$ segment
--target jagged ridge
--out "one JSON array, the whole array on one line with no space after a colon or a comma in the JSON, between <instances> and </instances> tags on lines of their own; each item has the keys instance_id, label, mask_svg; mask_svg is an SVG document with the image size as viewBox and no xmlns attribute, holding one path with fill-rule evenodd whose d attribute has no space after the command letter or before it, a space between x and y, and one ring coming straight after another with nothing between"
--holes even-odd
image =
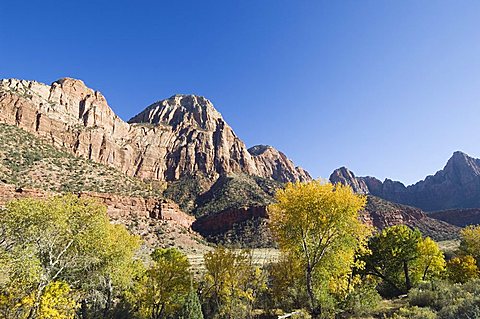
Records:
<instances>
[{"instance_id":1,"label":"jagged ridge","mask_svg":"<svg viewBox=\"0 0 480 319\"><path fill-rule=\"evenodd\" d=\"M425 180L420 181L410 186L406 186L400 182L386 179L383 182L373 177L356 177L352 172L345 168L341 168L334 171L329 179L334 183L339 182L350 185L357 192L366 194L370 194L395 202L418 207L426 211L433 211L458 208L473 208L480 207L480 160L471 157L464 153L456 151L448 161L443 170L438 171L435 175L426 177Z\"/></svg>"},{"instance_id":2,"label":"jagged ridge","mask_svg":"<svg viewBox=\"0 0 480 319\"><path fill-rule=\"evenodd\" d=\"M275 163L269 163L265 156L260 159L251 155L244 144L223 119L220 114L206 98L192 95L175 95L168 99L153 104L126 123L115 114L101 93L88 88L82 81L69 78L65 78L48 85L36 82L12 79L0 81L0 122L16 125L36 135L48 138L54 145L64 147L74 154L85 157L97 162L114 166L127 175L148 179L174 181L185 175L201 173L213 181L221 175L231 173L242 173L287 181L304 180L310 178L303 170L297 169L284 157L274 157Z\"/></svg>"}]
</instances>

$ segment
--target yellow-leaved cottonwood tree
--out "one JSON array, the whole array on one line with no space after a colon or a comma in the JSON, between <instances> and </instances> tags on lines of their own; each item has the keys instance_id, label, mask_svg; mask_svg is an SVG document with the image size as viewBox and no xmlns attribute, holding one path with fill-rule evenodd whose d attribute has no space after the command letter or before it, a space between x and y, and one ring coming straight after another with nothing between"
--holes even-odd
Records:
<instances>
[{"instance_id":1,"label":"yellow-leaved cottonwood tree","mask_svg":"<svg viewBox=\"0 0 480 319\"><path fill-rule=\"evenodd\" d=\"M304 277L305 288L308 295L310 312L314 318L318 318L323 312L322 301L332 295L346 293L352 268L355 264L355 252L365 247L367 238L371 233L371 229L359 220L359 212L366 204L366 197L355 194L350 187L339 184L335 185L318 181L313 181L306 183L291 183L275 194L276 203L269 206L268 210L271 221L271 229L282 251L296 257L300 261Z\"/></svg>"},{"instance_id":2,"label":"yellow-leaved cottonwood tree","mask_svg":"<svg viewBox=\"0 0 480 319\"><path fill-rule=\"evenodd\" d=\"M8 265L8 271L0 271L0 313L11 310L15 306L19 318L73 318L79 301L88 300L90 305L99 298L89 299L92 293L104 295L103 307L105 315L109 311L112 304L114 289L128 285L132 279L130 272L134 253L139 246L139 239L135 236L130 235L124 226L110 224L106 211L106 207L93 200L80 198L74 194L43 199L23 199L10 202L5 210L1 211L0 228L2 235L0 242L0 265ZM87 316L87 302L82 302L82 318ZM71 292L75 292L75 301Z\"/></svg>"},{"instance_id":3,"label":"yellow-leaved cottonwood tree","mask_svg":"<svg viewBox=\"0 0 480 319\"><path fill-rule=\"evenodd\" d=\"M468 226L461 231L461 238L460 249L464 255L470 255L476 259L477 265L480 268L480 225L475 226Z\"/></svg>"}]
</instances>

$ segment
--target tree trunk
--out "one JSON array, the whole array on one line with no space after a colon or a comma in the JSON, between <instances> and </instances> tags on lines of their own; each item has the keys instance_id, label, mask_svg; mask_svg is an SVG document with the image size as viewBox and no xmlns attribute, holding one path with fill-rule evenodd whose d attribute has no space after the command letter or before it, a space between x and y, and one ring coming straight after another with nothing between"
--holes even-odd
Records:
<instances>
[{"instance_id":1,"label":"tree trunk","mask_svg":"<svg viewBox=\"0 0 480 319\"><path fill-rule=\"evenodd\" d=\"M404 269L405 281L407 292L411 289L411 284L409 276L408 263L405 261L404 260L403 267Z\"/></svg>"},{"instance_id":2,"label":"tree trunk","mask_svg":"<svg viewBox=\"0 0 480 319\"><path fill-rule=\"evenodd\" d=\"M426 279L429 268L429 266L427 266L424 271L422 278L423 281L427 280Z\"/></svg>"},{"instance_id":3,"label":"tree trunk","mask_svg":"<svg viewBox=\"0 0 480 319\"><path fill-rule=\"evenodd\" d=\"M162 304L158 315L158 319L162 319L164 315L165 305L166 304Z\"/></svg>"},{"instance_id":4,"label":"tree trunk","mask_svg":"<svg viewBox=\"0 0 480 319\"><path fill-rule=\"evenodd\" d=\"M311 265L308 265L306 271L306 286L310 304L310 311L313 319L319 318L321 312L319 308L316 304L315 296L314 295L312 284L312 270L310 266Z\"/></svg>"},{"instance_id":5,"label":"tree trunk","mask_svg":"<svg viewBox=\"0 0 480 319\"><path fill-rule=\"evenodd\" d=\"M35 299L35 301L29 312L27 319L32 319L36 317L37 316L37 312L40 305L40 301L44 290L47 285L47 284L42 283L40 284L39 284Z\"/></svg>"},{"instance_id":6,"label":"tree trunk","mask_svg":"<svg viewBox=\"0 0 480 319\"><path fill-rule=\"evenodd\" d=\"M109 317L109 313L112 307L113 289L112 283L109 277L107 280L107 295L105 307L103 312L103 316L104 318L108 318Z\"/></svg>"},{"instance_id":7,"label":"tree trunk","mask_svg":"<svg viewBox=\"0 0 480 319\"><path fill-rule=\"evenodd\" d=\"M87 307L87 303L85 299L84 298L81 302L81 318L83 319L87 319L88 317Z\"/></svg>"}]
</instances>

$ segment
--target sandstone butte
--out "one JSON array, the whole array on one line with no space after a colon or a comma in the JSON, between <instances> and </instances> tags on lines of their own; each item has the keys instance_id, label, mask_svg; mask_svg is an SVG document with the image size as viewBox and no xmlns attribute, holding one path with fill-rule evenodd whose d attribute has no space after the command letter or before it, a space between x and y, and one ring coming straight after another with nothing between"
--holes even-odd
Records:
<instances>
[{"instance_id":1,"label":"sandstone butte","mask_svg":"<svg viewBox=\"0 0 480 319\"><path fill-rule=\"evenodd\" d=\"M295 166L285 155L272 147L262 146L253 147L249 151L208 99L193 95L175 95L168 99L154 103L127 122L119 118L110 107L102 94L89 88L80 80L65 78L48 85L33 81L10 79L0 80L0 122L17 126L49 141L55 146L63 148L76 155L104 164L112 166L127 175L151 180L174 181L185 175L202 173L213 181L222 174L237 173L244 173L272 179L282 182L311 180L310 175L304 170Z\"/></svg>"}]
</instances>

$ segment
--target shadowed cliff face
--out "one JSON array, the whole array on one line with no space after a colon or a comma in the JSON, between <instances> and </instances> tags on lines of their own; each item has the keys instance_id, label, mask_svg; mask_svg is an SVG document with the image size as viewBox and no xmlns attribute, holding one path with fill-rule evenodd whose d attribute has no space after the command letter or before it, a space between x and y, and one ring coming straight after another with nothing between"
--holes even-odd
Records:
<instances>
[{"instance_id":1,"label":"shadowed cliff face","mask_svg":"<svg viewBox=\"0 0 480 319\"><path fill-rule=\"evenodd\" d=\"M383 182L373 177L357 177L346 168L341 168L334 171L330 177L331 182L335 183L339 182L350 185L356 192L374 195L390 201L418 207L426 211L432 211L456 208L471 208L480 207L480 160L472 158L461 152L455 152L449 160L443 170L438 171L435 175L426 177L426 179L413 185L407 186L399 182L387 179Z\"/></svg>"},{"instance_id":2,"label":"shadowed cliff face","mask_svg":"<svg viewBox=\"0 0 480 319\"><path fill-rule=\"evenodd\" d=\"M273 148L269 148L269 152L258 155L252 155L207 98L191 95L175 95L168 99L153 104L126 123L114 113L101 93L88 88L81 80L65 78L48 85L36 82L12 79L0 81L0 122L18 126L25 130L45 138L55 145L63 147L76 155L82 156L97 162L115 167L127 175L148 179L172 181L177 180L183 176L201 173L213 181L221 175L232 173L241 173L275 179L282 182L311 180L310 176L304 170L295 167L286 156Z\"/></svg>"}]
</instances>

